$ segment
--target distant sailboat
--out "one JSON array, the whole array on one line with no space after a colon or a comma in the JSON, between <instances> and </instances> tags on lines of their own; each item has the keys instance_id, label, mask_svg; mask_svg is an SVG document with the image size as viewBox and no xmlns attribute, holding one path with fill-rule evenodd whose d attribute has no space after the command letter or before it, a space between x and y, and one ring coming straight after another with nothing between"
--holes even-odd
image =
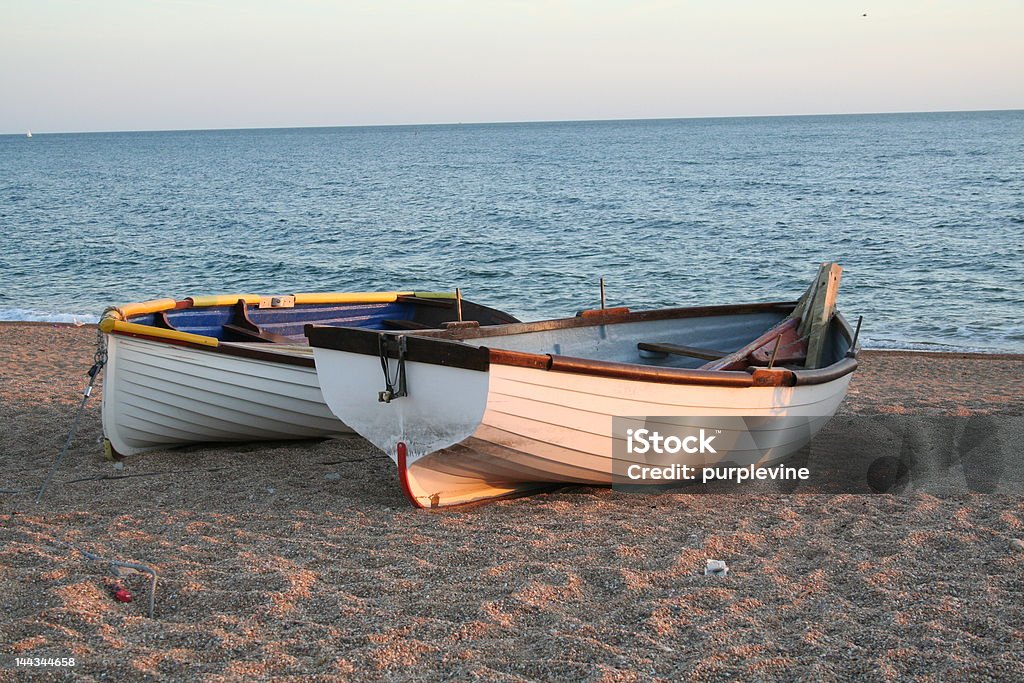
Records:
<instances>
[{"instance_id":1,"label":"distant sailboat","mask_svg":"<svg viewBox=\"0 0 1024 683\"><path fill-rule=\"evenodd\" d=\"M32 137L32 133L30 129L28 129L26 135L26 137L30 138Z\"/></svg>"}]
</instances>

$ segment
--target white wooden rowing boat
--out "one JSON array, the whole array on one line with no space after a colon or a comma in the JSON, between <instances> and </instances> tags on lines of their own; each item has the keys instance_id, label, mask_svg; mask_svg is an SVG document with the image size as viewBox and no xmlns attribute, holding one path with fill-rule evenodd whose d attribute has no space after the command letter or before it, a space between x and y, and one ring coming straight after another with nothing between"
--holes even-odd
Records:
<instances>
[{"instance_id":1,"label":"white wooden rowing boat","mask_svg":"<svg viewBox=\"0 0 1024 683\"><path fill-rule=\"evenodd\" d=\"M398 465L400 482L409 499L418 506L445 506L518 493L556 484L612 484L631 461L623 446L629 425L671 424L715 428L728 449L678 460L700 468L722 462L762 466L784 460L806 444L840 405L857 364L855 335L842 317L830 310L819 340L795 336L811 314L815 292L797 302L631 312L624 309L591 312L574 318L435 333L403 335L313 326L307 330L325 400L334 414L389 455ZM778 361L782 339L787 338L787 364L758 361L769 347ZM820 347L819 367L805 368L807 347Z\"/></svg>"},{"instance_id":2,"label":"white wooden rowing boat","mask_svg":"<svg viewBox=\"0 0 1024 683\"><path fill-rule=\"evenodd\" d=\"M127 455L189 443L321 438L352 432L325 406L314 367L291 363L287 360L308 357L297 348L280 351L282 362L245 357L168 344L163 341L112 334L108 340L103 399L103 433L118 454Z\"/></svg>"},{"instance_id":3,"label":"white wooden rowing boat","mask_svg":"<svg viewBox=\"0 0 1024 683\"><path fill-rule=\"evenodd\" d=\"M310 350L301 329L308 323L361 326L374 329L419 329L457 320L459 308L467 318L488 324L515 321L511 316L467 301L457 301L449 294L390 292L378 293L289 295L284 297L232 295L146 302L110 310L99 325L107 335L107 363L104 374L102 424L109 454L120 456L193 443L324 438L352 432L325 405Z\"/></svg>"}]
</instances>

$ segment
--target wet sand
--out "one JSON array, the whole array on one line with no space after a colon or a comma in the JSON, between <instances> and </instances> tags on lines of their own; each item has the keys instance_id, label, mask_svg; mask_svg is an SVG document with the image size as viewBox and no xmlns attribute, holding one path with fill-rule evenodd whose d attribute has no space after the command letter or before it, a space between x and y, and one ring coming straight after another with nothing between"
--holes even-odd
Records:
<instances>
[{"instance_id":1,"label":"wet sand","mask_svg":"<svg viewBox=\"0 0 1024 683\"><path fill-rule=\"evenodd\" d=\"M314 680L777 680L1008 678L1024 677L1024 552L1012 542L1024 537L1024 497L1017 478L1009 477L990 494L958 489L947 494L859 495L632 495L584 487L459 509L415 510L403 499L392 462L356 436L335 441L192 447L129 458L120 471L101 457L98 391L91 400L69 455L40 506L31 500L69 429L92 354L95 329L45 324L2 324L0 328L0 601L0 681L13 674L11 657L76 657L73 675L88 680L246 680L295 675ZM1006 450L1024 463L1024 356L866 352L839 416L989 416L1002 421ZM153 619L146 617L146 579L137 573L120 580L136 597L130 604L113 600L105 565L80 555L72 546L102 557L144 563L160 572ZM703 576L706 558L726 560L728 577Z\"/></svg>"}]
</instances>

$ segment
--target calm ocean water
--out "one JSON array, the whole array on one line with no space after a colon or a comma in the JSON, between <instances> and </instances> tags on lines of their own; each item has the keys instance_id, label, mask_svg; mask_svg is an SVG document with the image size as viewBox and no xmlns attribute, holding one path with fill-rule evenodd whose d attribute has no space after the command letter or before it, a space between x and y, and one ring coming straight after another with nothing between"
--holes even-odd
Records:
<instances>
[{"instance_id":1,"label":"calm ocean water","mask_svg":"<svg viewBox=\"0 0 1024 683\"><path fill-rule=\"evenodd\" d=\"M224 131L0 136L0 319L89 319L111 303L201 293L463 288L466 296L528 318L563 316L598 303L598 277L607 279L609 304L640 308L781 299L798 297L822 260L837 260L846 267L839 304L849 318L863 313L866 346L1024 351L1024 111L1004 112Z\"/></svg>"}]
</instances>

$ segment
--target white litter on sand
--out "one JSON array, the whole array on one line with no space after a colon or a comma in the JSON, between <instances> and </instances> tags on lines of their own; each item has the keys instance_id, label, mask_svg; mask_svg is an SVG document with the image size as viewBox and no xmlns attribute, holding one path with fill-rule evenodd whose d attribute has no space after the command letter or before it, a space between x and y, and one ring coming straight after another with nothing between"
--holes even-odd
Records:
<instances>
[{"instance_id":1,"label":"white litter on sand","mask_svg":"<svg viewBox=\"0 0 1024 683\"><path fill-rule=\"evenodd\" d=\"M728 569L726 561L709 559L706 562L706 566L704 572L704 576L718 576L723 577L727 575Z\"/></svg>"}]
</instances>

